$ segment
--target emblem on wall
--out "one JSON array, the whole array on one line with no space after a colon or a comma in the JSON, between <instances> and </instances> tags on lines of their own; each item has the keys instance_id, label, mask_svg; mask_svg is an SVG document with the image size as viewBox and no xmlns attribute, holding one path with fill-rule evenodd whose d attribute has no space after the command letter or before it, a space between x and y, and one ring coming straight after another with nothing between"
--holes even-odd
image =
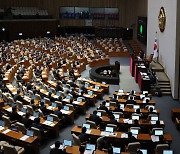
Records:
<instances>
[{"instance_id":1,"label":"emblem on wall","mask_svg":"<svg viewBox=\"0 0 180 154\"><path fill-rule=\"evenodd\" d=\"M158 18L159 22L159 28L161 32L164 32L166 24L166 13L164 7L161 7L160 10Z\"/></svg>"}]
</instances>

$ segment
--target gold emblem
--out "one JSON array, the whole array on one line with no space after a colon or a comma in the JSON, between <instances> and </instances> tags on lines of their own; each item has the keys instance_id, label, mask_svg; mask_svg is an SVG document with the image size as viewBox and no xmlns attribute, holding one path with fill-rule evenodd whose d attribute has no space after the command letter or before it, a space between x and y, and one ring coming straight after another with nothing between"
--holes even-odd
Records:
<instances>
[{"instance_id":1,"label":"gold emblem","mask_svg":"<svg viewBox=\"0 0 180 154\"><path fill-rule=\"evenodd\" d=\"M159 22L159 28L161 32L164 32L166 24L166 13L164 7L161 7L158 18Z\"/></svg>"}]
</instances>

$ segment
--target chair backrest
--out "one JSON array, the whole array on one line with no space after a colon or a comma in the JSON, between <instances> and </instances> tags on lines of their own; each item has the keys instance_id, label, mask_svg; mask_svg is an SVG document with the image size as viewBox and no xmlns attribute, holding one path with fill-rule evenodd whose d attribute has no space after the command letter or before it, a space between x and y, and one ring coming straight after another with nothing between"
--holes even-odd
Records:
<instances>
[{"instance_id":1,"label":"chair backrest","mask_svg":"<svg viewBox=\"0 0 180 154\"><path fill-rule=\"evenodd\" d=\"M60 120L57 115L53 114L50 114L50 116L52 116L54 121L55 121L59 122Z\"/></svg>"},{"instance_id":2,"label":"chair backrest","mask_svg":"<svg viewBox=\"0 0 180 154\"><path fill-rule=\"evenodd\" d=\"M39 94L35 94L35 100L41 100L41 96Z\"/></svg>"},{"instance_id":3,"label":"chair backrest","mask_svg":"<svg viewBox=\"0 0 180 154\"><path fill-rule=\"evenodd\" d=\"M18 109L21 110L22 107L23 109L23 103L17 100L16 103Z\"/></svg>"},{"instance_id":4,"label":"chair backrest","mask_svg":"<svg viewBox=\"0 0 180 154\"><path fill-rule=\"evenodd\" d=\"M85 122L88 124L90 124L91 128L96 128L96 123L92 121L88 120Z\"/></svg>"},{"instance_id":5,"label":"chair backrest","mask_svg":"<svg viewBox=\"0 0 180 154\"><path fill-rule=\"evenodd\" d=\"M105 110L97 110L97 112L101 112L101 116L106 116L107 114Z\"/></svg>"},{"instance_id":6,"label":"chair backrest","mask_svg":"<svg viewBox=\"0 0 180 154\"><path fill-rule=\"evenodd\" d=\"M6 144L3 146L4 152L4 154L17 154L18 153L13 145Z\"/></svg>"},{"instance_id":7,"label":"chair backrest","mask_svg":"<svg viewBox=\"0 0 180 154\"><path fill-rule=\"evenodd\" d=\"M32 106L28 105L27 106L27 112L32 115L33 115L34 110L33 110Z\"/></svg>"},{"instance_id":8,"label":"chair backrest","mask_svg":"<svg viewBox=\"0 0 180 154\"><path fill-rule=\"evenodd\" d=\"M42 137L41 132L38 128L32 127L31 128L31 129L34 133L35 136L38 136L38 140L39 138L41 141Z\"/></svg>"},{"instance_id":9,"label":"chair backrest","mask_svg":"<svg viewBox=\"0 0 180 154\"><path fill-rule=\"evenodd\" d=\"M51 105L52 104L49 98L44 97L45 103L46 104Z\"/></svg>"},{"instance_id":10,"label":"chair backrest","mask_svg":"<svg viewBox=\"0 0 180 154\"><path fill-rule=\"evenodd\" d=\"M108 124L105 126L109 127L113 127L115 132L117 129L117 125L113 124Z\"/></svg>"},{"instance_id":11,"label":"chair backrest","mask_svg":"<svg viewBox=\"0 0 180 154\"><path fill-rule=\"evenodd\" d=\"M156 144L155 154L162 154L163 152L163 150L168 150L169 149L169 145L167 144L158 144L157 146Z\"/></svg>"},{"instance_id":12,"label":"chair backrest","mask_svg":"<svg viewBox=\"0 0 180 154\"><path fill-rule=\"evenodd\" d=\"M136 154L138 149L140 149L140 143L139 142L135 142L133 143L129 143L128 146L128 152L132 154Z\"/></svg>"},{"instance_id":13,"label":"chair backrest","mask_svg":"<svg viewBox=\"0 0 180 154\"><path fill-rule=\"evenodd\" d=\"M81 143L79 137L73 133L72 135L74 143L74 145L80 146Z\"/></svg>"},{"instance_id":14,"label":"chair backrest","mask_svg":"<svg viewBox=\"0 0 180 154\"><path fill-rule=\"evenodd\" d=\"M133 109L134 105L132 104L126 104L126 108Z\"/></svg>"},{"instance_id":15,"label":"chair backrest","mask_svg":"<svg viewBox=\"0 0 180 154\"><path fill-rule=\"evenodd\" d=\"M5 123L5 126L9 128L10 128L11 124L10 118L6 116L3 115L2 118Z\"/></svg>"},{"instance_id":16,"label":"chair backrest","mask_svg":"<svg viewBox=\"0 0 180 154\"><path fill-rule=\"evenodd\" d=\"M62 103L63 102L57 101L54 102L58 105L56 106L61 106L62 107L63 106Z\"/></svg>"},{"instance_id":17,"label":"chair backrest","mask_svg":"<svg viewBox=\"0 0 180 154\"><path fill-rule=\"evenodd\" d=\"M16 124L18 127L18 131L20 131L25 134L26 133L26 129L25 125L19 122L16 122Z\"/></svg>"},{"instance_id":18,"label":"chair backrest","mask_svg":"<svg viewBox=\"0 0 180 154\"><path fill-rule=\"evenodd\" d=\"M105 137L101 136L103 137L99 137L96 142L98 150L99 149L101 149L101 142L100 141Z\"/></svg>"}]
</instances>

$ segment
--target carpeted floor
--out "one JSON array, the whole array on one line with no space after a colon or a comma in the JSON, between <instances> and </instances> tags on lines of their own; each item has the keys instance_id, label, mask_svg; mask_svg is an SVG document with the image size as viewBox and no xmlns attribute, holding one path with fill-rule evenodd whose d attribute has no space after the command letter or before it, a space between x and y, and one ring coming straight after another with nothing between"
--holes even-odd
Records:
<instances>
[{"instance_id":1,"label":"carpeted floor","mask_svg":"<svg viewBox=\"0 0 180 154\"><path fill-rule=\"evenodd\" d=\"M177 131L174 124L171 119L171 109L174 108L180 108L180 102L178 101L173 100L171 96L163 96L161 97L153 97L153 98L156 102L156 107L159 108L160 112L160 119L164 120L165 124L165 132L171 134L173 141L171 147L171 149L173 149L175 154L180 154L180 132ZM110 95L106 95L103 97L104 99L108 96L112 96L113 92L119 89L119 87L125 91L136 90L138 93L139 89L139 88L135 81L133 77L131 77L129 69L129 58L124 57L120 58L114 57L116 58L110 58L110 63L113 64L116 60L121 62L121 66L120 81L120 85L110 85L109 94ZM50 145L52 145L56 140L63 141L63 139L68 139L72 140L71 131L72 128L76 125L83 125L81 124L85 122L85 115L77 115L79 116L75 118L75 120L74 124L60 130L59 137L52 139L49 140L40 147L40 153L43 154L48 154ZM86 113L92 113L99 105L102 101L103 100L98 100L95 106L96 107L90 107L87 111ZM82 71L82 76L85 77L89 77L89 69L88 65L86 69L83 73Z\"/></svg>"}]
</instances>

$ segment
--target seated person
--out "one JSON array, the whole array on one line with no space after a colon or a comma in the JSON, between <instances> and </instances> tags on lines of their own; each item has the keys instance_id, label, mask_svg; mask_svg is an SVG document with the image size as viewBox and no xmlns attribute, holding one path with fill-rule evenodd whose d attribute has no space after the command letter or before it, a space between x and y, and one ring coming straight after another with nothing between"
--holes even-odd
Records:
<instances>
[{"instance_id":1,"label":"seated person","mask_svg":"<svg viewBox=\"0 0 180 154\"><path fill-rule=\"evenodd\" d=\"M41 102L40 105L40 109L43 113L44 114L48 114L49 112L44 103L45 102Z\"/></svg>"},{"instance_id":2,"label":"seated person","mask_svg":"<svg viewBox=\"0 0 180 154\"><path fill-rule=\"evenodd\" d=\"M16 103L17 100L23 102L23 99L20 94L20 89L19 91L18 89L17 94L14 95L14 100Z\"/></svg>"},{"instance_id":3,"label":"seated person","mask_svg":"<svg viewBox=\"0 0 180 154\"><path fill-rule=\"evenodd\" d=\"M125 102L128 104L135 104L136 102L133 98L133 96L130 96L128 100Z\"/></svg>"},{"instance_id":4,"label":"seated person","mask_svg":"<svg viewBox=\"0 0 180 154\"><path fill-rule=\"evenodd\" d=\"M110 146L109 139L106 137L99 137L97 140L97 149L102 150L108 150L109 144Z\"/></svg>"},{"instance_id":5,"label":"seated person","mask_svg":"<svg viewBox=\"0 0 180 154\"><path fill-rule=\"evenodd\" d=\"M28 113L27 112L25 116L22 120L23 125L24 124L26 128L30 128L30 127L32 124L32 120L30 118L29 120L30 114Z\"/></svg>"},{"instance_id":6,"label":"seated person","mask_svg":"<svg viewBox=\"0 0 180 154\"><path fill-rule=\"evenodd\" d=\"M120 104L118 103L115 108L114 111L115 112L122 112L124 111L120 108Z\"/></svg>"},{"instance_id":7,"label":"seated person","mask_svg":"<svg viewBox=\"0 0 180 154\"><path fill-rule=\"evenodd\" d=\"M56 110L55 109L54 114L58 116L59 119L62 119L63 116L61 111L62 107L60 106L58 106L58 110Z\"/></svg>"},{"instance_id":8,"label":"seated person","mask_svg":"<svg viewBox=\"0 0 180 154\"><path fill-rule=\"evenodd\" d=\"M114 102L118 102L117 95L113 94L113 98L109 99Z\"/></svg>"},{"instance_id":9,"label":"seated person","mask_svg":"<svg viewBox=\"0 0 180 154\"><path fill-rule=\"evenodd\" d=\"M50 150L50 154L65 154L65 151L61 149L59 149L61 143L59 142L61 141L56 141L55 143L55 147Z\"/></svg>"},{"instance_id":10,"label":"seated person","mask_svg":"<svg viewBox=\"0 0 180 154\"><path fill-rule=\"evenodd\" d=\"M96 110L92 112L94 113L90 115L89 120L91 121L93 121L97 124L95 125L99 125L102 120L97 114L97 111Z\"/></svg>"},{"instance_id":11,"label":"seated person","mask_svg":"<svg viewBox=\"0 0 180 154\"><path fill-rule=\"evenodd\" d=\"M84 144L83 146L82 144L79 148L79 150L80 154L84 154L85 148Z\"/></svg>"},{"instance_id":12,"label":"seated person","mask_svg":"<svg viewBox=\"0 0 180 154\"><path fill-rule=\"evenodd\" d=\"M129 143L132 143L137 141L137 140L132 134L132 132L128 132L128 137L125 144L127 147Z\"/></svg>"},{"instance_id":13,"label":"seated person","mask_svg":"<svg viewBox=\"0 0 180 154\"><path fill-rule=\"evenodd\" d=\"M10 120L13 122L18 122L16 121L21 122L22 122L22 117L17 113L17 109L15 105L13 108L12 106L12 112L10 116Z\"/></svg>"},{"instance_id":14,"label":"seated person","mask_svg":"<svg viewBox=\"0 0 180 154\"><path fill-rule=\"evenodd\" d=\"M81 144L85 144L89 139L87 134L86 133L86 129L87 131L86 127L83 127L82 130L81 135L80 133L79 137Z\"/></svg>"},{"instance_id":15,"label":"seated person","mask_svg":"<svg viewBox=\"0 0 180 154\"><path fill-rule=\"evenodd\" d=\"M98 109L101 110L106 110L104 111L108 112L108 108L105 106L106 102L104 100Z\"/></svg>"},{"instance_id":16,"label":"seated person","mask_svg":"<svg viewBox=\"0 0 180 154\"><path fill-rule=\"evenodd\" d=\"M117 125L118 123L113 114L111 115L110 116L110 121L109 119L108 123L111 124Z\"/></svg>"},{"instance_id":17,"label":"seated person","mask_svg":"<svg viewBox=\"0 0 180 154\"><path fill-rule=\"evenodd\" d=\"M39 129L41 133L41 135L44 135L45 133L44 129L40 123L40 118L35 118L33 122L32 123L31 127L34 127Z\"/></svg>"}]
</instances>

